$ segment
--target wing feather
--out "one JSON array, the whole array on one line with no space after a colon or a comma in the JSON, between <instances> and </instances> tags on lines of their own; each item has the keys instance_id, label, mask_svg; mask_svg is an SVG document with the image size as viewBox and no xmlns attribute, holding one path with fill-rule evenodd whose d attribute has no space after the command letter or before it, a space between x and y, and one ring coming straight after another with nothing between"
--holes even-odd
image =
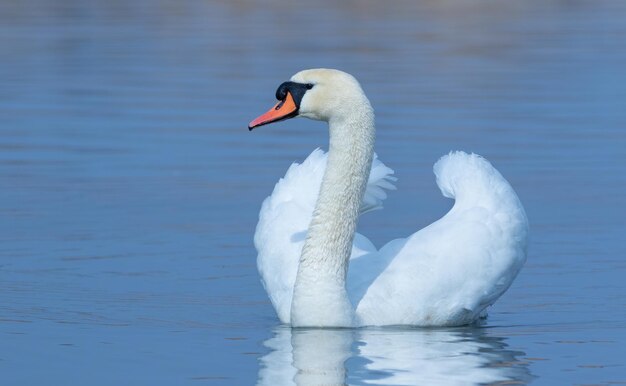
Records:
<instances>
[{"instance_id":1,"label":"wing feather","mask_svg":"<svg viewBox=\"0 0 626 386\"><path fill-rule=\"evenodd\" d=\"M324 171L326 167L327 154L320 149L315 149L302 164L295 163L291 165L283 178L279 180L270 196L263 202L253 242L258 252L257 264L263 284L282 323L289 323L292 294L300 255L318 195ZM375 156L361 209L361 213L382 208L382 203L386 196L384 189L395 189L393 171L382 163ZM363 236L356 234L351 258L360 257L376 251L372 243Z\"/></svg>"}]
</instances>

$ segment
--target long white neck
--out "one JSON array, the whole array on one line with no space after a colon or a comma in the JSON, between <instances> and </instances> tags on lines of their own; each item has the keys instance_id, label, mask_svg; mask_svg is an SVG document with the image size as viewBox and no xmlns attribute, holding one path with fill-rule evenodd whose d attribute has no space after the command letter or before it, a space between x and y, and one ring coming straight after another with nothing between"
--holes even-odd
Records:
<instances>
[{"instance_id":1,"label":"long white neck","mask_svg":"<svg viewBox=\"0 0 626 386\"><path fill-rule=\"evenodd\" d=\"M291 312L291 322L292 326L325 327L348 327L353 325L353 308L348 298L345 285L349 259L360 207L368 180L372 162L375 132L373 111L365 96L352 106L348 106L343 110L344 114L329 120L330 143L327 164L319 195L301 255L294 290Z\"/></svg>"}]
</instances>

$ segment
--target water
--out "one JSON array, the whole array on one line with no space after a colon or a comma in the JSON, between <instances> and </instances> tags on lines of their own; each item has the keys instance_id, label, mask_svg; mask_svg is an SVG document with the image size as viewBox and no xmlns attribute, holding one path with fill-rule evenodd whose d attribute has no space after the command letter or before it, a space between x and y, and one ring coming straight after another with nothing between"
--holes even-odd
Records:
<instances>
[{"instance_id":1,"label":"water","mask_svg":"<svg viewBox=\"0 0 626 386\"><path fill-rule=\"evenodd\" d=\"M626 4L620 1L454 2L320 2L298 5L275 1L249 2L5 2L0 5L0 219L0 382L7 385L48 384L262 384L481 384L623 384L626 380L623 348L626 342L624 235L626 228ZM275 87L298 70L318 66L342 68L359 77L377 112L377 153L397 173L399 190L391 194L384 211L365 215L359 229L379 245L392 238L407 235L440 217L452 205L438 193L430 166L451 148L477 152L492 161L514 186L525 205L531 224L532 237L527 265L507 294L495 305L483 326L451 329L292 330L279 325L256 272L252 238L260 204L292 161L301 160L315 147L327 145L327 133L322 124L298 119L248 132L245 125L272 104Z\"/></svg>"}]
</instances>

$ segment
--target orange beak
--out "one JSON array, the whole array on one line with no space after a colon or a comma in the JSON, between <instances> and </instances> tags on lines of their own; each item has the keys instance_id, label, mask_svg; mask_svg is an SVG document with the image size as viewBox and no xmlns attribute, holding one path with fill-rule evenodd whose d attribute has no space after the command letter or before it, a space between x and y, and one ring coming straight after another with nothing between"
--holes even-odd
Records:
<instances>
[{"instance_id":1,"label":"orange beak","mask_svg":"<svg viewBox=\"0 0 626 386\"><path fill-rule=\"evenodd\" d=\"M295 102L290 92L287 92L285 99L277 104L271 109L267 112L258 117L249 123L248 129L250 130L260 126L271 123L286 119L291 118L297 115L298 107Z\"/></svg>"}]
</instances>

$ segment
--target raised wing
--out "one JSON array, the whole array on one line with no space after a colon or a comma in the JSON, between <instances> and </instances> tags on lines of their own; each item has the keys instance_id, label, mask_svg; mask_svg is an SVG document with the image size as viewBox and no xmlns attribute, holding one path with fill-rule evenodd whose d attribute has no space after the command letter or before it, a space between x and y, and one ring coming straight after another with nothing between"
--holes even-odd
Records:
<instances>
[{"instance_id":1,"label":"raised wing","mask_svg":"<svg viewBox=\"0 0 626 386\"><path fill-rule=\"evenodd\" d=\"M258 253L257 263L263 284L282 323L289 323L292 294L300 255L318 195L327 159L326 152L316 148L302 164L295 163L291 165L284 177L278 181L271 195L263 202L254 238L254 243ZM382 202L386 197L385 189L395 189L392 183L396 179L392 176L393 172L375 157L373 164L360 213L382 208ZM356 233L352 254L353 258L377 251L367 238Z\"/></svg>"},{"instance_id":2,"label":"raised wing","mask_svg":"<svg viewBox=\"0 0 626 386\"><path fill-rule=\"evenodd\" d=\"M385 325L394 324L417 325L460 325L472 322L510 286L526 259L528 224L524 210L517 196L509 184L490 163L478 155L455 152L441 158L434 166L437 182L444 196L456 199L455 205L443 218L403 240L396 240L382 248L379 253L368 260L387 264L357 300L356 314L360 325Z\"/></svg>"}]
</instances>

